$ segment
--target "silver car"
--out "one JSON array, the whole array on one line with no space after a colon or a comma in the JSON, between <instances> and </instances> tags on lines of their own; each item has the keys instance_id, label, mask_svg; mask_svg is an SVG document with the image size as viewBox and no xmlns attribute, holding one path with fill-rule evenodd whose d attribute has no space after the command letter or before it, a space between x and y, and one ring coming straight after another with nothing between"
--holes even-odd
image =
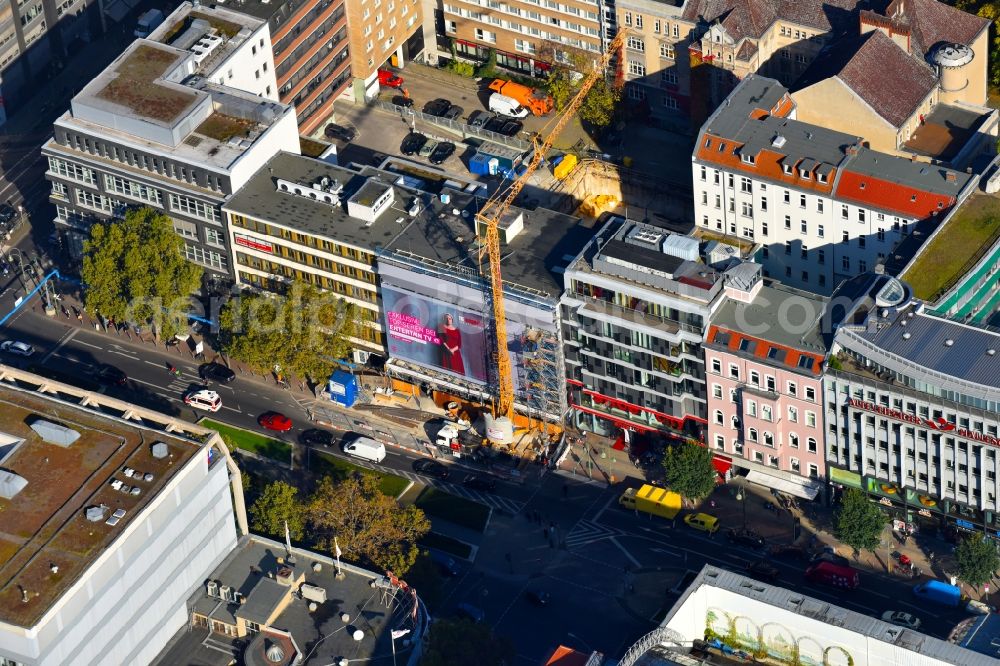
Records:
<instances>
[{"instance_id":1,"label":"silver car","mask_svg":"<svg viewBox=\"0 0 1000 666\"><path fill-rule=\"evenodd\" d=\"M32 346L24 342L8 340L0 344L0 351L25 357L29 357L35 352Z\"/></svg>"},{"instance_id":2,"label":"silver car","mask_svg":"<svg viewBox=\"0 0 1000 666\"><path fill-rule=\"evenodd\" d=\"M921 625L920 619L909 613L898 611L886 611L882 616L882 620L891 624L902 627L914 630L918 630Z\"/></svg>"},{"instance_id":3,"label":"silver car","mask_svg":"<svg viewBox=\"0 0 1000 666\"><path fill-rule=\"evenodd\" d=\"M420 149L418 153L419 157L425 158L429 157L434 150L438 146L438 141L434 140L428 140Z\"/></svg>"}]
</instances>

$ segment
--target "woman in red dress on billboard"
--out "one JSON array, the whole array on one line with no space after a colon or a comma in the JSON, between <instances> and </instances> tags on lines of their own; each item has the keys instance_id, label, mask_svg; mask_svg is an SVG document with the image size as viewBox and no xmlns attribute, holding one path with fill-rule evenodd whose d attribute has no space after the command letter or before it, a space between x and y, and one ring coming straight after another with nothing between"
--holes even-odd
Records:
<instances>
[{"instance_id":1,"label":"woman in red dress on billboard","mask_svg":"<svg viewBox=\"0 0 1000 666\"><path fill-rule=\"evenodd\" d=\"M445 314L443 318L443 323L441 331L442 357L442 365L444 369L463 375L465 374L464 363L461 354L461 333L454 325L454 319L451 314Z\"/></svg>"}]
</instances>

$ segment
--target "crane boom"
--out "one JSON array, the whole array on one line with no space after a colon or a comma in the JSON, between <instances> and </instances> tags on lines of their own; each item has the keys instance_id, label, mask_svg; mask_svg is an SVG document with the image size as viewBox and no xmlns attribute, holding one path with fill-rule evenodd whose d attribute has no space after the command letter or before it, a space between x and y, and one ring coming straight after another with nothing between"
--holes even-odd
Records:
<instances>
[{"instance_id":1,"label":"crane boom","mask_svg":"<svg viewBox=\"0 0 1000 666\"><path fill-rule=\"evenodd\" d=\"M489 261L495 338L494 363L497 373L497 401L493 416L513 417L514 392L509 353L507 349L506 319L501 268L501 252L499 236L499 223L536 170L547 152L582 104L587 94L605 71L611 59L621 50L627 31L621 29L595 64L594 68L584 79L579 89L552 127L540 141L535 138L533 154L523 173L513 181L506 190L498 190L483 206L477 214L477 222L486 226L485 246Z\"/></svg>"}]
</instances>

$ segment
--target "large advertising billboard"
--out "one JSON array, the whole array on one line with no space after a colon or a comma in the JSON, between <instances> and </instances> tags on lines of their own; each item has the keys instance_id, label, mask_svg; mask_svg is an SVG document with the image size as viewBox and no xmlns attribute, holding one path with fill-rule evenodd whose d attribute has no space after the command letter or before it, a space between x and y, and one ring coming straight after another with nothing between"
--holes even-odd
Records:
<instances>
[{"instance_id":1,"label":"large advertising billboard","mask_svg":"<svg viewBox=\"0 0 1000 666\"><path fill-rule=\"evenodd\" d=\"M382 296L390 356L448 373L481 384L487 384L491 349L487 320L480 314L425 297L399 291L383 284ZM515 376L517 366L516 357L521 351L521 340L525 326L507 320L508 345Z\"/></svg>"}]
</instances>

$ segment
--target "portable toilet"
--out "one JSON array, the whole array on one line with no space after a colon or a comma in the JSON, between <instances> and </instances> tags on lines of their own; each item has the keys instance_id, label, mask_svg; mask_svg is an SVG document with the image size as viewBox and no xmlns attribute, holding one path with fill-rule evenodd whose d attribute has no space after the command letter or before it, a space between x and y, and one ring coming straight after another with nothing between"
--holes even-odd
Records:
<instances>
[{"instance_id":1,"label":"portable toilet","mask_svg":"<svg viewBox=\"0 0 1000 666\"><path fill-rule=\"evenodd\" d=\"M331 400L346 407L352 407L356 400L357 396L358 386L356 377L349 372L342 370L336 370L331 375L328 382L328 390Z\"/></svg>"},{"instance_id":2,"label":"portable toilet","mask_svg":"<svg viewBox=\"0 0 1000 666\"><path fill-rule=\"evenodd\" d=\"M489 175L497 175L500 170L500 160L495 157L490 157L487 162L488 166L488 171Z\"/></svg>"}]
</instances>

